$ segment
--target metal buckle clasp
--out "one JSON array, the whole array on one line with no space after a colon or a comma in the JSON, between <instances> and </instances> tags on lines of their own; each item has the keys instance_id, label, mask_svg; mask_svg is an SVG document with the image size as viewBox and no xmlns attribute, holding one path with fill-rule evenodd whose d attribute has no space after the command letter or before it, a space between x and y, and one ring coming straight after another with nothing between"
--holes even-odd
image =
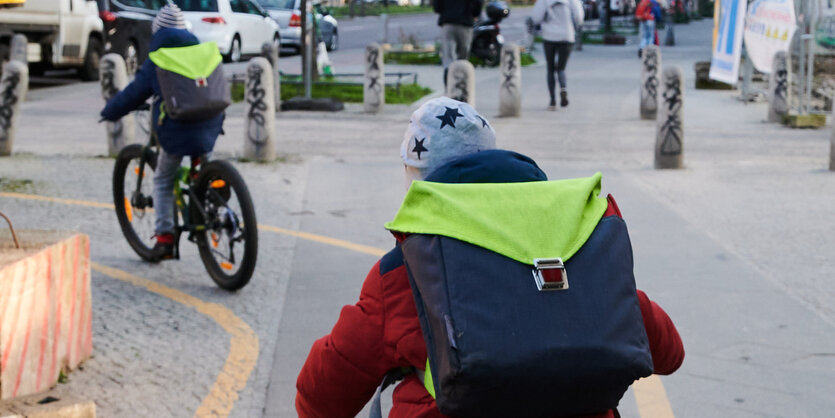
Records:
<instances>
[{"instance_id":1,"label":"metal buckle clasp","mask_svg":"<svg viewBox=\"0 0 835 418\"><path fill-rule=\"evenodd\" d=\"M565 267L561 258L545 258L541 259L534 259L534 270L532 271L538 290L542 291L565 290L569 288Z\"/></svg>"}]
</instances>

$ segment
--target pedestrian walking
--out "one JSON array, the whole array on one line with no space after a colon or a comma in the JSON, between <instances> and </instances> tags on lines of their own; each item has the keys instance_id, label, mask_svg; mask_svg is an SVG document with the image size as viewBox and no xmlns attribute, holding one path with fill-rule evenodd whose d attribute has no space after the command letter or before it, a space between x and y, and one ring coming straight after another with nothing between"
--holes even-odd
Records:
<instances>
[{"instance_id":1,"label":"pedestrian walking","mask_svg":"<svg viewBox=\"0 0 835 418\"><path fill-rule=\"evenodd\" d=\"M635 16L640 23L640 43L638 53L639 59L642 55L642 51L646 46L654 44L657 45L657 41L656 22L660 22L663 18L660 5L656 0L641 0L636 9Z\"/></svg>"},{"instance_id":2,"label":"pedestrian walking","mask_svg":"<svg viewBox=\"0 0 835 418\"><path fill-rule=\"evenodd\" d=\"M549 187L552 192L560 188L560 182L551 182L532 159L511 151L497 149L494 128L468 104L443 97L429 101L413 113L399 150L409 191L395 220L387 225L396 237L396 246L369 270L356 304L344 307L331 333L315 341L297 380L296 409L300 417L355 417L373 396L372 416L380 416L380 394L387 384L404 379L395 389L390 417L443 417L440 407L448 392L436 390L431 375L449 371L430 358L424 319L434 316L422 310L438 308L435 304L415 301L419 295L409 281L420 279L414 273L445 270L429 268L437 262L427 250L425 258L409 260L409 237L394 225L406 220L439 222L475 237L483 236L494 244L510 237L532 238L515 229L493 229L511 217L521 217L507 202L528 202L512 192L527 187ZM619 253L608 239L586 239L604 247L588 254L616 254L620 256L585 264L594 270L607 269L625 259L630 262L621 269L601 270L582 277L585 284L592 276L600 277L608 290L591 295L619 295L603 304L582 300L583 290L571 294L581 306L594 306L595 312L573 311L559 327L551 315L524 311L524 303L510 297L503 305L515 306L515 315L498 314L490 323L547 316L547 324L535 334L540 341L548 334L559 333L560 346L571 346L573 360L564 362L584 370L549 376L541 386L529 367L502 367L526 357L516 355L538 342L507 340L515 348L500 349L501 358L487 357L494 374L487 373L489 384L479 381L463 389L476 389L466 416L584 416L588 418L614 418L614 407L598 404L580 410L575 404L594 399L588 393L611 393L612 383L629 384L635 379L628 373L597 373L587 370L601 363L616 364L632 373L632 359L639 357L650 363L645 373L668 374L679 368L685 355L682 342L674 325L664 310L633 285L631 256ZM555 205L549 198L536 193L546 211L529 210L524 213L538 215L527 220L537 238L543 229L562 231L586 230L600 219L614 226L623 224L613 198L597 197L599 183L590 182L585 195L579 192ZM448 279L461 284L474 283L481 290L455 301L461 312L476 312L483 318L498 310L494 300L506 294L494 290L490 266L487 270L451 269ZM542 404L553 401L554 396L542 396L530 403L519 403L527 394L518 392L519 386L537 385L538 390L554 391L558 381L568 382L579 395L542 415ZM445 336L475 340L495 338L499 333L478 331L458 333L454 328L477 322L452 314L444 316ZM583 342L570 340L568 327L586 336L593 317L601 320L600 327L608 330L600 340L601 350L591 349ZM643 341L637 350L626 350L627 356L605 356L598 352L619 352L623 341ZM630 307L613 316L596 310L601 306L620 305L626 302ZM522 267L526 291L537 293L531 270ZM458 192L432 194L433 189L460 185ZM506 396L483 397L486 391L497 388ZM623 394L624 388L610 397L609 405L616 404ZM618 281L632 285L621 292L612 290ZM590 208L569 216L569 206ZM445 220L440 222L432 208L440 208ZM503 410L483 411L498 402ZM485 345L496 348L503 342L492 340ZM474 260L469 265L498 266ZM438 379L438 387L456 382ZM562 193L543 193L559 200ZM539 369L548 366L537 361L532 368ZM473 254L461 252L456 261ZM544 227L558 223L566 229ZM622 240L619 248L627 248L628 242ZM458 342L463 356L466 344ZM514 378L521 379L521 385L512 384ZM573 243L568 234L557 233ZM444 226L427 233L440 233ZM495 269L503 279L504 269ZM481 187L473 195L471 187Z\"/></svg>"},{"instance_id":3,"label":"pedestrian walking","mask_svg":"<svg viewBox=\"0 0 835 418\"><path fill-rule=\"evenodd\" d=\"M575 40L575 26L582 24L584 17L584 12L580 0L536 0L531 16L534 23L540 25L546 62L547 80L550 97L549 110L556 110L554 73L556 72L560 87L560 106L565 108L569 104L568 100L565 69Z\"/></svg>"},{"instance_id":4,"label":"pedestrian walking","mask_svg":"<svg viewBox=\"0 0 835 418\"><path fill-rule=\"evenodd\" d=\"M443 79L446 86L448 68L455 60L465 60L469 57L473 33L473 25L481 12L484 0L434 0L434 10L438 15L438 25L442 28L441 45L442 63L444 68Z\"/></svg>"}]
</instances>

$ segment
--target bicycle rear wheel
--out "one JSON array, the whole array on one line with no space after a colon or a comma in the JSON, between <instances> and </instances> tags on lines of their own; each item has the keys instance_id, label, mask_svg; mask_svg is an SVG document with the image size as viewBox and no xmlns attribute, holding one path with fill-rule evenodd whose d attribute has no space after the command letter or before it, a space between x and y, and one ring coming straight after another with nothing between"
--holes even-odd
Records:
<instances>
[{"instance_id":1,"label":"bicycle rear wheel","mask_svg":"<svg viewBox=\"0 0 835 418\"><path fill-rule=\"evenodd\" d=\"M194 225L205 225L205 230L195 232L200 255L206 269L218 286L227 290L238 290L248 283L254 271L257 257L257 223L254 209L248 189L241 176L231 164L225 161L210 161L201 168L193 189L194 195L205 212L205 219L192 201L191 212Z\"/></svg>"},{"instance_id":2,"label":"bicycle rear wheel","mask_svg":"<svg viewBox=\"0 0 835 418\"><path fill-rule=\"evenodd\" d=\"M151 260L153 246L155 242L155 214L153 208L153 177L157 162L157 154L150 149L138 144L133 144L123 148L117 156L113 176L113 194L116 213L122 232L129 244L140 257L146 260ZM141 158L145 151L145 162L141 165ZM139 184L140 178L140 171L142 171L141 184Z\"/></svg>"}]
</instances>

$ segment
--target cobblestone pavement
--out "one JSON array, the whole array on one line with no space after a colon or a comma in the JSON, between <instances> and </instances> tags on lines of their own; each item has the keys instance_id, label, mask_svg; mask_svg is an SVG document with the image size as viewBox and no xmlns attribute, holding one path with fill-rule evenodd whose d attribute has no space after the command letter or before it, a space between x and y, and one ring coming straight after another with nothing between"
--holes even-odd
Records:
<instances>
[{"instance_id":1,"label":"cobblestone pavement","mask_svg":"<svg viewBox=\"0 0 835 418\"><path fill-rule=\"evenodd\" d=\"M568 68L571 106L554 113L544 111L547 101L542 63L523 69L523 117L516 119L497 119L498 71L478 68L478 109L496 128L500 146L530 155L554 178L604 172L604 189L615 194L629 224L635 250L638 283L670 312L685 340L689 358L680 372L663 380L673 409L678 416L824 416L835 407L830 395L835 389L835 364L832 357L835 294L826 279L833 275L833 223L825 213L833 205L835 178L827 171L829 130L793 130L763 122L766 112L763 103L745 105L735 100L733 92L693 91L693 61L709 59L708 21L676 26L677 47L662 49L664 65L679 64L685 71L685 170L653 171L654 122L638 120L639 63L633 47L588 46L572 55ZM230 416L293 416L294 380L312 342L331 328L342 304L354 302L374 255L261 229L258 267L250 285L233 295L216 288L202 268L194 246L184 244L182 260L154 265L141 262L124 241L111 209L0 197L0 206L22 228L76 229L91 235L93 262L120 269L228 309L252 328L259 340L257 362ZM277 116L279 162L267 164L236 163L252 192L259 223L385 249L393 242L381 225L393 216L405 190L397 157L410 107L389 105L383 115L364 115L356 105L338 114L285 112ZM207 397L230 352L230 336L211 318L171 299L93 271L94 357L58 388L95 400L100 416L191 416ZM23 109L16 155L0 161L0 191L109 203L112 159L95 157L105 152L104 127L94 124L101 101L96 84L81 84L33 92ZM238 104L229 110L225 136L217 143L217 158L235 157L242 150L243 108ZM631 390L622 403L623 416L639 416ZM438 68L415 68L427 82L437 88Z\"/></svg>"}]
</instances>

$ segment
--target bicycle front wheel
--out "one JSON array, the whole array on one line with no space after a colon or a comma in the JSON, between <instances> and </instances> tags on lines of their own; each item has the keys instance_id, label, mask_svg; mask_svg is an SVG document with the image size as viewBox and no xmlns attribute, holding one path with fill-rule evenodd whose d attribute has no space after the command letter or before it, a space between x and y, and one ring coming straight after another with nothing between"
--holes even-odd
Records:
<instances>
[{"instance_id":1,"label":"bicycle front wheel","mask_svg":"<svg viewBox=\"0 0 835 418\"><path fill-rule=\"evenodd\" d=\"M123 148L117 156L113 176L113 194L116 213L122 232L129 244L140 257L146 260L152 260L152 249L155 242L155 218L153 196L153 179L157 161L157 154L150 149L138 144L133 144ZM145 153L144 164L142 160L143 151Z\"/></svg>"},{"instance_id":2,"label":"bicycle front wheel","mask_svg":"<svg viewBox=\"0 0 835 418\"><path fill-rule=\"evenodd\" d=\"M257 223L253 204L247 187L237 170L229 162L217 160L209 162L202 167L193 188L194 196L205 213L199 213L193 201L191 212L195 225L203 225L204 229L196 231L196 238L201 258L209 274L219 287L230 291L240 289L248 283L254 271L257 257Z\"/></svg>"}]
</instances>

